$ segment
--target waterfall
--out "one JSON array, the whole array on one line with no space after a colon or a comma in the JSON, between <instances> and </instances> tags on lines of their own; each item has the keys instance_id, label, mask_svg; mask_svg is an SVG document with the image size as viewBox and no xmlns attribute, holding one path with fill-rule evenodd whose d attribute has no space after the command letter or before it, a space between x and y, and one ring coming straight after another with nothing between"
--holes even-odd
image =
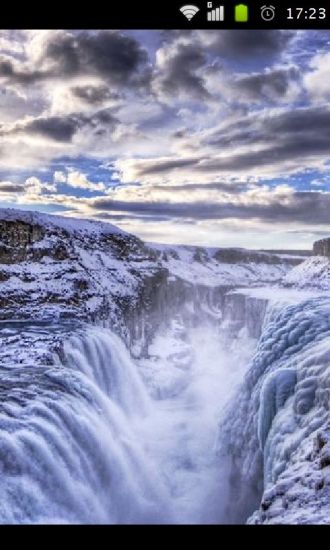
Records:
<instances>
[{"instance_id":1,"label":"waterfall","mask_svg":"<svg viewBox=\"0 0 330 550\"><path fill-rule=\"evenodd\" d=\"M147 461L134 426L138 418L148 413L149 398L124 346L115 335L102 329L91 329L88 336L75 337L67 343L65 361L43 371L39 376L37 390L28 403L24 402L25 388L13 401L9 400L0 417L1 482L0 489L0 519L4 523L31 522L69 522L90 523L153 522L159 520L160 509L163 521L171 521L161 479L154 465Z\"/></svg>"},{"instance_id":2,"label":"waterfall","mask_svg":"<svg viewBox=\"0 0 330 550\"><path fill-rule=\"evenodd\" d=\"M231 293L223 302L221 315L215 312L211 300L207 308L215 315L213 324L204 314L200 323L186 323L187 311L177 315L165 326L157 329L148 346L147 354L134 359L127 345L108 328L86 325L72 328L60 351L51 364L2 366L0 393L0 523L11 523L234 523L244 522L258 508L264 489L268 490L290 466L292 457L329 418L329 299L319 297L288 305L265 305L264 301ZM39 328L35 325L32 337L37 338Z\"/></svg>"},{"instance_id":3,"label":"waterfall","mask_svg":"<svg viewBox=\"0 0 330 550\"><path fill-rule=\"evenodd\" d=\"M167 334L159 334L154 342L149 359L133 360L124 342L107 328L89 326L70 337L52 366L35 366L21 384L22 371L17 370L2 378L4 395L0 408L0 522L5 523L214 523L224 521L221 511L226 492L226 476L216 454L216 441L219 413L223 402L242 375L235 358L221 349L217 331L208 329L190 329L189 335L176 319Z\"/></svg>"},{"instance_id":4,"label":"waterfall","mask_svg":"<svg viewBox=\"0 0 330 550\"><path fill-rule=\"evenodd\" d=\"M124 343L112 332L99 329L88 329L88 337L82 338L77 336L70 339L64 346L64 353L66 361L70 368L83 373L91 381L107 396L129 415L137 415L146 414L150 406L150 400L142 381Z\"/></svg>"}]
</instances>

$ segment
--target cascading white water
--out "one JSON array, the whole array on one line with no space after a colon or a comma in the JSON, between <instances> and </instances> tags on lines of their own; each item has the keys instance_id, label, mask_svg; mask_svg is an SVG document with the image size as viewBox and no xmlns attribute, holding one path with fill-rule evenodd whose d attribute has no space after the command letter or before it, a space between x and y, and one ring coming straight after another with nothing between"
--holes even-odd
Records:
<instances>
[{"instance_id":1,"label":"cascading white water","mask_svg":"<svg viewBox=\"0 0 330 550\"><path fill-rule=\"evenodd\" d=\"M224 317L221 327L203 322L202 326L185 328L178 317L166 331L157 333L149 348L149 357L133 360L124 342L108 329L92 326L81 328L65 342L62 356L51 366L14 366L2 369L0 391L0 523L209 523L244 522L260 503L264 472L266 485L271 485L288 466L291 456L314 431L324 425L329 415L329 299L320 297L288 306L269 307L256 354L249 366L257 341L247 335L258 330L245 324L247 313L244 300L235 310L233 319Z\"/></svg>"},{"instance_id":2,"label":"cascading white water","mask_svg":"<svg viewBox=\"0 0 330 550\"><path fill-rule=\"evenodd\" d=\"M10 390L0 411L0 519L2 523L58 523L211 523L224 521L223 515L226 487L226 477L215 451L219 415L223 403L242 376L242 369L237 368L246 362L222 350L217 333L209 329L192 331L181 338L161 334L154 344L154 356L136 365L123 342L109 330L90 326L84 332L71 338L65 345L63 362L58 359L53 367L40 368L32 375L30 385Z\"/></svg>"}]
</instances>

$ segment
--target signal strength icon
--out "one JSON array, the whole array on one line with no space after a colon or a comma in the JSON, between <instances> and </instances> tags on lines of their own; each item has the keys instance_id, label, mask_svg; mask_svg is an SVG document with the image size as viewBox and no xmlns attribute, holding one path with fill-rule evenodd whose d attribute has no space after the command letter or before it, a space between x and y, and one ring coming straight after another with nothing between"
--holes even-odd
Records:
<instances>
[{"instance_id":1,"label":"signal strength icon","mask_svg":"<svg viewBox=\"0 0 330 550\"><path fill-rule=\"evenodd\" d=\"M183 14L189 21L200 11L198 7L193 5L185 5L180 8L180 10Z\"/></svg>"},{"instance_id":2,"label":"signal strength icon","mask_svg":"<svg viewBox=\"0 0 330 550\"><path fill-rule=\"evenodd\" d=\"M215 21L219 22L220 21L224 21L224 6L220 6L207 12L207 20L210 21ZM212 2L208 2L208 8L212 8L213 7L213 3Z\"/></svg>"}]
</instances>

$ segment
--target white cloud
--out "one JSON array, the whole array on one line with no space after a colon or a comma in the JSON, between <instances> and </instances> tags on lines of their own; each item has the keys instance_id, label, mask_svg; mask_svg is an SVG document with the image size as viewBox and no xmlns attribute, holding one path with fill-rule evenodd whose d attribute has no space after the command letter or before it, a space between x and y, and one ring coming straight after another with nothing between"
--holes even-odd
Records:
<instances>
[{"instance_id":1,"label":"white cloud","mask_svg":"<svg viewBox=\"0 0 330 550\"><path fill-rule=\"evenodd\" d=\"M330 99L330 53L323 53L315 56L310 63L311 71L306 74L304 78L304 85L314 101L326 101Z\"/></svg>"},{"instance_id":2,"label":"white cloud","mask_svg":"<svg viewBox=\"0 0 330 550\"><path fill-rule=\"evenodd\" d=\"M61 171L55 171L53 176L54 182L59 183L66 183L67 179L67 177L65 173Z\"/></svg>"},{"instance_id":3,"label":"white cloud","mask_svg":"<svg viewBox=\"0 0 330 550\"><path fill-rule=\"evenodd\" d=\"M0 90L0 111L1 123L12 123L25 116L30 109L31 105L28 99L21 91L17 91L9 88L4 88Z\"/></svg>"},{"instance_id":4,"label":"white cloud","mask_svg":"<svg viewBox=\"0 0 330 550\"><path fill-rule=\"evenodd\" d=\"M95 183L89 181L85 174L78 171L69 171L66 181L67 185L75 188L86 189L92 191L105 191L106 187L103 182Z\"/></svg>"},{"instance_id":5,"label":"white cloud","mask_svg":"<svg viewBox=\"0 0 330 550\"><path fill-rule=\"evenodd\" d=\"M330 100L330 53L319 53L313 59L301 85L300 74L306 69L297 53L283 61L282 34L265 32L249 41L249 31L238 33L211 31L159 34L157 45L150 49L150 36L141 31L140 40L149 50L153 73L151 95L135 87L112 86L103 71L86 70L83 58L79 71L70 71L70 54L66 59L65 71L61 74L62 61L55 55L45 55L49 44L63 44L63 37L72 35L75 31L26 31L16 34L0 32L0 51L12 64L16 73L12 79L3 76L5 85L0 93L0 169L15 174L14 181L20 181L19 173L44 168L46 172L54 159L69 158L65 169L54 171L52 183L43 182L39 177L30 177L24 183L0 182L1 197L22 204L62 206L70 209L70 215L91 216L102 214L102 200L108 202L105 213L122 216L121 226L148 239L206 244L239 243L241 229L250 235L241 245L272 229L270 224L252 217L279 204L279 210L294 207L295 194L289 185L268 186L267 181L275 177L285 178L304 169L323 170L330 155L327 147L326 108L320 105L319 127L312 128L315 114L302 118L304 108L314 102L324 102ZM110 179L122 184L115 189L89 172L76 160L85 156L115 169ZM221 213L227 204L229 213L243 218L198 220L198 207L204 204L214 204ZM71 117L79 119L72 135L68 131L67 142L56 135L55 117L65 120ZM322 191L327 181L313 174L314 191ZM196 212L196 219L183 221L186 205ZM47 119L53 133L47 131L41 119ZM93 194L101 197L99 206L93 205ZM295 103L298 98L306 103L302 108ZM82 190L89 191L88 198L81 198ZM111 210L111 201L118 202L117 209ZM57 184L66 184L65 195ZM175 204L182 205L182 212L175 211ZM243 219L248 209L251 219ZM169 204L169 222L165 220ZM271 102L276 108L268 108Z\"/></svg>"},{"instance_id":6,"label":"white cloud","mask_svg":"<svg viewBox=\"0 0 330 550\"><path fill-rule=\"evenodd\" d=\"M40 195L46 192L56 192L56 185L43 182L38 178L33 176L28 178L27 178L25 182L25 190L26 194L31 195Z\"/></svg>"}]
</instances>

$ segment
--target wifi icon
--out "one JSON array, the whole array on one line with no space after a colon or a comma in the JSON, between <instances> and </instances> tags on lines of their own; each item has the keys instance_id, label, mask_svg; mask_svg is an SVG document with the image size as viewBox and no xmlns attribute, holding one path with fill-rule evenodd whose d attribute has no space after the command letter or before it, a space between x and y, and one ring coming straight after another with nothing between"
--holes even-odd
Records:
<instances>
[{"instance_id":1,"label":"wifi icon","mask_svg":"<svg viewBox=\"0 0 330 550\"><path fill-rule=\"evenodd\" d=\"M198 7L193 5L185 5L180 8L180 10L183 14L189 21L196 15L198 11L200 11Z\"/></svg>"}]
</instances>

